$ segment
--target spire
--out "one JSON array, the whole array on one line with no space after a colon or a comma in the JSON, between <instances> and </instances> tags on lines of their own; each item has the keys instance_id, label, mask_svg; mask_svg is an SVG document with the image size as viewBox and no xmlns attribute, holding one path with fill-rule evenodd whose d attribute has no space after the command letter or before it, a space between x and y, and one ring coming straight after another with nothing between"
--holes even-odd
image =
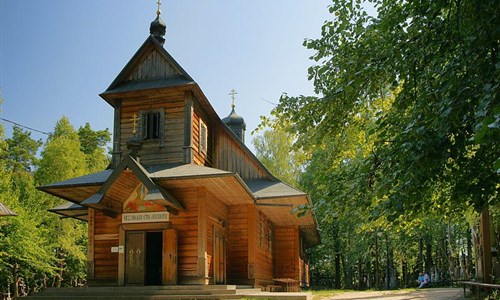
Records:
<instances>
[{"instance_id":1,"label":"spire","mask_svg":"<svg viewBox=\"0 0 500 300\"><path fill-rule=\"evenodd\" d=\"M246 125L244 119L235 112L235 95L238 93L233 89L232 89L229 94L231 96L232 102L232 106L231 104L232 109L230 114L222 120L235 134L244 144L245 139L245 135Z\"/></svg>"},{"instance_id":2,"label":"spire","mask_svg":"<svg viewBox=\"0 0 500 300\"><path fill-rule=\"evenodd\" d=\"M156 11L157 16L155 20L151 22L150 29L150 34L152 34L156 39L159 43L163 45L165 41L164 35L166 34L166 26L160 16L161 12L160 8L161 4L161 0L157 0L157 13Z\"/></svg>"}]
</instances>

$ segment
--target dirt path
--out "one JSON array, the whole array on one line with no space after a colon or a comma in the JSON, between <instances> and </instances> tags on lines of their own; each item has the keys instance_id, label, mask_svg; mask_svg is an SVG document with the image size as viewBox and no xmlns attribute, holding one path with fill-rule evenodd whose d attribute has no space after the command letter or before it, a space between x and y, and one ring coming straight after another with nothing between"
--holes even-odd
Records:
<instances>
[{"instance_id":1,"label":"dirt path","mask_svg":"<svg viewBox=\"0 0 500 300\"><path fill-rule=\"evenodd\" d=\"M430 289L426 289L413 291L381 291L359 292L349 292L331 297L322 297L323 300L347 300L358 299L365 300L369 299L384 300L411 300L415 299L424 300L449 300L464 299L463 294L463 289L459 288L434 288Z\"/></svg>"}]
</instances>

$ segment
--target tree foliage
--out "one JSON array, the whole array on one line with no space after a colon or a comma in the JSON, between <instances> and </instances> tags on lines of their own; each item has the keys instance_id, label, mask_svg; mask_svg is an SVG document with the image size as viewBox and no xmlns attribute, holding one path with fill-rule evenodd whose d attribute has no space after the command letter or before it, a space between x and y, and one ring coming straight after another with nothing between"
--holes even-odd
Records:
<instances>
[{"instance_id":1,"label":"tree foliage","mask_svg":"<svg viewBox=\"0 0 500 300\"><path fill-rule=\"evenodd\" d=\"M111 135L108 129L93 131L89 123L87 123L78 129L78 134L80 142L81 147L81 151L85 154L87 163L88 170L91 172L97 172L102 170L109 164L110 160L106 153L106 148L107 144L110 140Z\"/></svg>"},{"instance_id":2,"label":"tree foliage","mask_svg":"<svg viewBox=\"0 0 500 300\"><path fill-rule=\"evenodd\" d=\"M369 1L377 10L377 16L370 16L364 9L364 1L334 0L329 8L334 17L322 26L322 38L305 41L305 46L316 51L312 58L317 64L309 69L309 77L313 80L317 97L292 97L285 94L272 114L279 120L288 120L291 124L290 131L299 133L298 145L302 147L321 144L324 136L337 137L343 134L375 99L395 97L388 110L376 112L374 126L366 131L374 147L359 172L365 175L366 182L379 199L378 211L391 215L392 221L405 212L422 210L434 203L428 202L441 186L446 185L448 197L454 199L444 203L460 206L473 205L478 209L497 200L500 165L500 130L498 126L500 118L499 89L500 70L499 51L500 2L492 0L484 1Z\"/></svg>"},{"instance_id":3,"label":"tree foliage","mask_svg":"<svg viewBox=\"0 0 500 300\"><path fill-rule=\"evenodd\" d=\"M84 222L68 219L60 219L58 215L47 213L48 209L60 204L62 200L36 190L34 186L54 182L89 173L97 168L104 169L108 160L105 147L110 138L107 130L93 131L88 123L76 132L66 117L57 122L53 132L45 142L40 158L37 154L42 143L31 138L30 133L17 127L13 128L12 136L8 138L4 137L3 127L0 127L0 201L16 212L19 216L0 219L0 291L10 290L14 296L19 291L21 286L25 286L31 291L48 286L73 285L85 279L86 267L87 227Z\"/></svg>"},{"instance_id":4,"label":"tree foliage","mask_svg":"<svg viewBox=\"0 0 500 300\"><path fill-rule=\"evenodd\" d=\"M255 137L252 142L256 150L256 156L268 169L271 173L276 175L281 180L295 187L298 187L300 178L306 158L305 153L299 149L294 149L293 144L295 139L294 135L282 130L265 130L262 134Z\"/></svg>"},{"instance_id":5,"label":"tree foliage","mask_svg":"<svg viewBox=\"0 0 500 300\"><path fill-rule=\"evenodd\" d=\"M305 150L310 157L300 184L311 194L314 204L311 208L317 216L321 230L323 245L311 250L313 278L326 272L336 279L335 286L354 287L389 287L392 278L397 277L406 284L413 282L415 273L426 268L444 278L466 278L473 275L472 261L474 236L477 229L477 212L487 205L497 207L500 170L500 104L499 100L500 82L499 42L500 38L500 2L492 0L480 1L433 1L333 0L329 7L332 17L321 27L321 38L304 41L304 45L316 53L311 57L315 64L309 70L309 79L313 80L316 96L282 96L279 105L272 111L273 119L265 119L261 127L267 125L296 135L295 147ZM375 7L375 15L367 13L367 6Z\"/></svg>"}]
</instances>

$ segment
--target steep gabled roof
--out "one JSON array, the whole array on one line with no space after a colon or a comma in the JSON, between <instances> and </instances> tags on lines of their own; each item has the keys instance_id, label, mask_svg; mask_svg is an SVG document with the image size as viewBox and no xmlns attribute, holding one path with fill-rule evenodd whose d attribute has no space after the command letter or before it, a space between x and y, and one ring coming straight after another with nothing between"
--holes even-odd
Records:
<instances>
[{"instance_id":1,"label":"steep gabled roof","mask_svg":"<svg viewBox=\"0 0 500 300\"><path fill-rule=\"evenodd\" d=\"M147 170L133 158L129 155L127 155L120 164L110 175L101 187L98 192L89 197L79 204L90 207L107 209L102 204L105 195L124 170L128 169L132 171L136 176L148 190L148 194L146 195L145 200L157 202L162 205L170 207L176 210L183 209L182 204L172 195L169 192L158 186L152 181Z\"/></svg>"},{"instance_id":2,"label":"steep gabled roof","mask_svg":"<svg viewBox=\"0 0 500 300\"><path fill-rule=\"evenodd\" d=\"M191 77L162 46L152 35L150 35L125 66L106 91L99 95L114 107L114 102L108 95L121 92L182 86L194 84L194 80Z\"/></svg>"}]
</instances>

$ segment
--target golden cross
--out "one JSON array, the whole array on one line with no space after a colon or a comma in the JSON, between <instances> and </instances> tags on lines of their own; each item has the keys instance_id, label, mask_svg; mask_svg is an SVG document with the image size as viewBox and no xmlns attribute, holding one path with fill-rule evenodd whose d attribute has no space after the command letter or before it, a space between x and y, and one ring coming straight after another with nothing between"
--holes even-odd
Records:
<instances>
[{"instance_id":1,"label":"golden cross","mask_svg":"<svg viewBox=\"0 0 500 300\"><path fill-rule=\"evenodd\" d=\"M157 15L159 16L161 13L160 9L161 3L161 1L160 0L156 0L158 1L156 2L158 7L157 10Z\"/></svg>"},{"instance_id":2,"label":"golden cross","mask_svg":"<svg viewBox=\"0 0 500 300\"><path fill-rule=\"evenodd\" d=\"M235 95L238 94L235 89L232 89L228 95L230 95L232 100L232 107L234 110L235 104Z\"/></svg>"},{"instance_id":3,"label":"golden cross","mask_svg":"<svg viewBox=\"0 0 500 300\"><path fill-rule=\"evenodd\" d=\"M134 114L132 118L130 120L134 121L133 122L133 134L136 135L137 131L138 121L139 119L137 118L137 114Z\"/></svg>"}]
</instances>

